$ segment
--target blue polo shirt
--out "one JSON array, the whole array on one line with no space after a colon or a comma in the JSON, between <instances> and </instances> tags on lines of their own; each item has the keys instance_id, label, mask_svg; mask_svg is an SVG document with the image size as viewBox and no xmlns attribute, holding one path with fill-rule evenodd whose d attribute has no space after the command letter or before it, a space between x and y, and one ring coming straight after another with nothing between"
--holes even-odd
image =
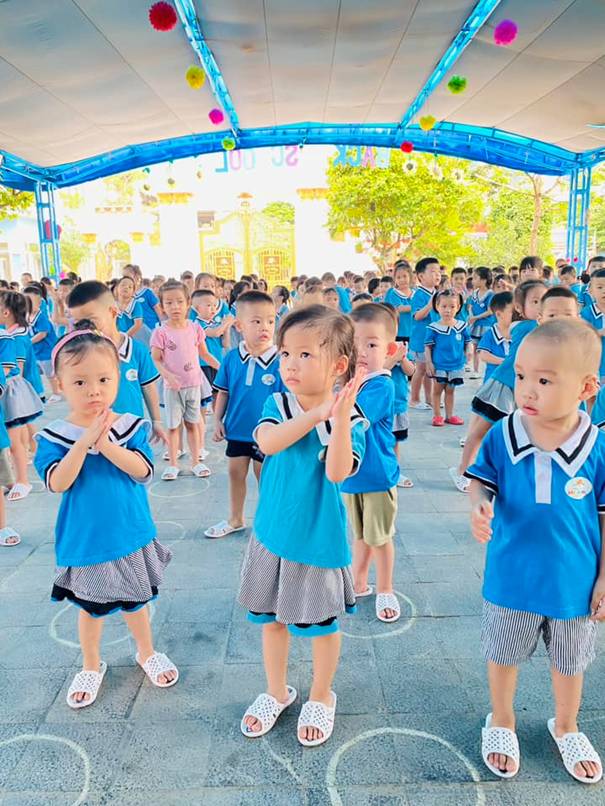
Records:
<instances>
[{"instance_id":1,"label":"blue polo shirt","mask_svg":"<svg viewBox=\"0 0 605 806\"><path fill-rule=\"evenodd\" d=\"M446 326L436 322L429 324L426 329L425 340L425 346L432 346L432 362L436 370L450 372L464 369L466 358L465 349L471 339L468 327L463 321L455 320L453 326Z\"/></svg>"},{"instance_id":2,"label":"blue polo shirt","mask_svg":"<svg viewBox=\"0 0 605 806\"><path fill-rule=\"evenodd\" d=\"M29 329L25 327L19 327L11 331L15 346L17 361L23 361L23 368L22 370L23 378L29 382L39 396L44 396L44 389L38 366L36 360L33 347L29 333Z\"/></svg>"},{"instance_id":3,"label":"blue polo shirt","mask_svg":"<svg viewBox=\"0 0 605 806\"><path fill-rule=\"evenodd\" d=\"M498 381L510 389L514 389L516 375L514 365L517 352L525 336L539 326L535 320L523 320L513 324L511 328L511 341L508 354L503 363L495 367L492 375L492 379Z\"/></svg>"},{"instance_id":4,"label":"blue polo shirt","mask_svg":"<svg viewBox=\"0 0 605 806\"><path fill-rule=\"evenodd\" d=\"M214 389L228 393L227 406L223 420L227 441L254 442L253 432L261 416L266 399L273 393L285 390L279 371L279 357L277 347L273 346L260 356L251 356L243 340L239 345L227 352L221 364L214 382Z\"/></svg>"},{"instance_id":5,"label":"blue polo shirt","mask_svg":"<svg viewBox=\"0 0 605 806\"><path fill-rule=\"evenodd\" d=\"M0 330L0 363L4 369L7 380L20 374L17 362L17 352L15 342L11 334L4 330Z\"/></svg>"},{"instance_id":6,"label":"blue polo shirt","mask_svg":"<svg viewBox=\"0 0 605 806\"><path fill-rule=\"evenodd\" d=\"M392 305L396 308L399 319L398 322L398 329L397 336L400 338L409 338L411 333L412 323L412 315L411 310L406 312L399 312L397 309L401 306L411 306L412 294L407 296L394 287L388 290L383 301Z\"/></svg>"},{"instance_id":7,"label":"blue polo shirt","mask_svg":"<svg viewBox=\"0 0 605 806\"><path fill-rule=\"evenodd\" d=\"M331 424L321 423L288 448L265 458L260 482L259 499L254 522L254 534L267 550L281 558L317 567L340 568L351 564L351 555L347 539L347 525L345 509L341 497L341 485L326 478L324 459L330 442ZM290 392L271 394L266 400L259 423L282 423L301 414L302 410L295 396ZM351 433L354 462L352 473L357 471L364 457L366 421L356 406L351 412Z\"/></svg>"},{"instance_id":8,"label":"blue polo shirt","mask_svg":"<svg viewBox=\"0 0 605 806\"><path fill-rule=\"evenodd\" d=\"M488 290L481 297L479 290L475 290L468 299L468 307L471 316L479 316L484 314L490 310L490 304L493 296L493 292ZM489 325L493 324L493 317L487 317L481 321L480 324Z\"/></svg>"},{"instance_id":9,"label":"blue polo shirt","mask_svg":"<svg viewBox=\"0 0 605 806\"><path fill-rule=\"evenodd\" d=\"M391 371L391 377L394 388L394 415L402 414L408 411L409 383L409 378L404 372L400 364L396 364Z\"/></svg>"},{"instance_id":10,"label":"blue polo shirt","mask_svg":"<svg viewBox=\"0 0 605 806\"><path fill-rule=\"evenodd\" d=\"M118 350L120 369L120 378L117 397L112 406L113 410L118 413L131 413L141 418L145 416L144 403L142 387L155 381L160 377L157 369L146 346L128 336L124 335L122 342Z\"/></svg>"},{"instance_id":11,"label":"blue polo shirt","mask_svg":"<svg viewBox=\"0 0 605 806\"><path fill-rule=\"evenodd\" d=\"M596 303L591 301L589 297L586 305L583 308L580 316L597 330L603 330L605 327L605 317L603 312L598 307ZM601 336L602 350L599 373L599 374L602 379L605 375L605 338Z\"/></svg>"},{"instance_id":12,"label":"blue polo shirt","mask_svg":"<svg viewBox=\"0 0 605 806\"><path fill-rule=\"evenodd\" d=\"M222 337L210 337L206 336L206 345L211 355L221 364L224 356L224 348L222 342ZM204 331L218 327L221 323L223 318L219 312L210 320L205 320L196 315L194 321L197 322ZM200 366L208 366L207 362L200 358Z\"/></svg>"},{"instance_id":13,"label":"blue polo shirt","mask_svg":"<svg viewBox=\"0 0 605 806\"><path fill-rule=\"evenodd\" d=\"M36 315L30 320L30 333L32 337L40 333L46 333L46 337L42 340L33 344L34 354L37 361L46 361L50 360L52 354L52 350L57 342L56 334L53 326L47 314L40 308Z\"/></svg>"},{"instance_id":14,"label":"blue polo shirt","mask_svg":"<svg viewBox=\"0 0 605 806\"><path fill-rule=\"evenodd\" d=\"M409 346L410 350L416 353L423 353L425 348L425 338L427 326L438 318L436 312L431 310L428 315L424 319L418 320L413 318L416 313L425 307L432 299L435 292L420 285L414 291L411 304L412 308L412 318L410 340Z\"/></svg>"},{"instance_id":15,"label":"blue polo shirt","mask_svg":"<svg viewBox=\"0 0 605 806\"><path fill-rule=\"evenodd\" d=\"M55 530L55 545L57 566L84 566L111 561L128 555L146 545L156 537L156 530L151 514L144 485L151 480L153 472L153 456L147 438L150 428L149 422L130 414L124 414L115 421L109 433L109 440L136 453L144 459L149 469L149 475L142 483L129 476L97 451L89 450L81 469L71 487L62 494ZM36 471L47 487L53 471L86 429L64 420L55 420L35 435L38 446L34 460Z\"/></svg>"},{"instance_id":16,"label":"blue polo shirt","mask_svg":"<svg viewBox=\"0 0 605 806\"><path fill-rule=\"evenodd\" d=\"M487 546L483 593L485 599L496 605L559 619L569 619L589 615L592 590L598 572L601 549L599 514L605 514L605 436L592 424L587 414L580 411L578 427L565 443L554 451L546 452L533 445L525 427L525 418L518 410L493 426L484 439L476 461L466 472L467 477L478 480L495 495L493 534Z\"/></svg>"},{"instance_id":17,"label":"blue polo shirt","mask_svg":"<svg viewBox=\"0 0 605 806\"><path fill-rule=\"evenodd\" d=\"M388 491L397 484L399 477L399 466L395 451L395 438L393 434L394 408L394 384L387 369L377 373L371 373L363 382L358 392L357 403L369 425L365 435L366 443L364 457L357 473L342 482L342 492L352 494Z\"/></svg>"},{"instance_id":18,"label":"blue polo shirt","mask_svg":"<svg viewBox=\"0 0 605 806\"><path fill-rule=\"evenodd\" d=\"M2 408L0 406L0 450L10 447L10 439L5 424ZM0 397L2 397L6 390L7 381L3 366L0 362Z\"/></svg>"},{"instance_id":19,"label":"blue polo shirt","mask_svg":"<svg viewBox=\"0 0 605 806\"><path fill-rule=\"evenodd\" d=\"M159 299L151 289L147 287L143 287L136 293L135 298L142 306L142 314L145 326L146 325L151 331L161 322L155 310L155 306L159 304Z\"/></svg>"},{"instance_id":20,"label":"blue polo shirt","mask_svg":"<svg viewBox=\"0 0 605 806\"><path fill-rule=\"evenodd\" d=\"M342 313L350 313L352 309L352 305L350 296L348 290L338 285L334 286L339 298L339 306Z\"/></svg>"},{"instance_id":21,"label":"blue polo shirt","mask_svg":"<svg viewBox=\"0 0 605 806\"><path fill-rule=\"evenodd\" d=\"M135 297L124 310L119 312L117 319L117 327L120 332L128 332L135 323L137 319L142 319L144 322L143 309L143 305Z\"/></svg>"},{"instance_id":22,"label":"blue polo shirt","mask_svg":"<svg viewBox=\"0 0 605 806\"><path fill-rule=\"evenodd\" d=\"M505 358L509 353L511 340L504 337L501 333L498 325L494 324L484 333L479 342L477 350L483 350L497 358ZM498 365L486 363L483 382L489 379L493 374Z\"/></svg>"}]
</instances>

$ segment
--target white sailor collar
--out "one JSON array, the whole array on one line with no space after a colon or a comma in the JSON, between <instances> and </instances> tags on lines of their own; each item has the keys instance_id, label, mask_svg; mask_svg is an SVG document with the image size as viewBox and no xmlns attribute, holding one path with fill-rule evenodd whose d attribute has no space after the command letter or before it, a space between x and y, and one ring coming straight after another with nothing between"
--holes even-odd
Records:
<instances>
[{"instance_id":1,"label":"white sailor collar","mask_svg":"<svg viewBox=\"0 0 605 806\"><path fill-rule=\"evenodd\" d=\"M496 343L500 344L504 342L510 342L510 338L504 337L497 323L492 326L492 329Z\"/></svg>"},{"instance_id":2,"label":"white sailor collar","mask_svg":"<svg viewBox=\"0 0 605 806\"><path fill-rule=\"evenodd\" d=\"M121 314L124 314L132 318L132 313L133 315L134 308L137 303L137 300L135 295L126 308L121 311Z\"/></svg>"},{"instance_id":3,"label":"white sailor collar","mask_svg":"<svg viewBox=\"0 0 605 806\"><path fill-rule=\"evenodd\" d=\"M382 369L366 374L359 388L359 392L363 389L366 384L374 378L382 376L391 377L391 371L386 369Z\"/></svg>"},{"instance_id":4,"label":"white sailor collar","mask_svg":"<svg viewBox=\"0 0 605 806\"><path fill-rule=\"evenodd\" d=\"M580 421L575 431L563 444L553 451L543 451L532 443L523 423L521 410L517 410L504 421L503 426L504 439L507 452L512 463L516 464L528 456L535 455L542 455L550 457L570 478L575 476L587 459L593 447L599 433L598 428L591 423L591 419L586 412L578 411Z\"/></svg>"},{"instance_id":5,"label":"white sailor collar","mask_svg":"<svg viewBox=\"0 0 605 806\"><path fill-rule=\"evenodd\" d=\"M147 435L151 434L151 425L148 420L129 413L125 413L119 416L114 422L109 431L108 437L109 441L122 446L142 427ZM38 433L49 441L67 447L69 450L82 435L86 429L65 420L57 420L51 422ZM87 453L93 455L99 454L97 450L89 449Z\"/></svg>"},{"instance_id":6,"label":"white sailor collar","mask_svg":"<svg viewBox=\"0 0 605 806\"><path fill-rule=\"evenodd\" d=\"M19 326L18 327L14 329L9 332L9 335L15 337L13 336L24 335L28 335L29 332L27 327Z\"/></svg>"},{"instance_id":7,"label":"white sailor collar","mask_svg":"<svg viewBox=\"0 0 605 806\"><path fill-rule=\"evenodd\" d=\"M419 283L416 287L417 290L422 290L426 293L432 297L435 293L435 289L429 289Z\"/></svg>"},{"instance_id":8,"label":"white sailor collar","mask_svg":"<svg viewBox=\"0 0 605 806\"><path fill-rule=\"evenodd\" d=\"M268 367L278 353L278 349L276 345L271 345L264 353L259 356L252 356L247 349L244 341L239 342L238 350L242 363L246 363L250 360L254 361L263 368Z\"/></svg>"},{"instance_id":9,"label":"white sailor collar","mask_svg":"<svg viewBox=\"0 0 605 806\"><path fill-rule=\"evenodd\" d=\"M122 341L117 350L120 361L128 363L131 360L133 348L132 343L132 339L129 335L124 334Z\"/></svg>"},{"instance_id":10,"label":"white sailor collar","mask_svg":"<svg viewBox=\"0 0 605 806\"><path fill-rule=\"evenodd\" d=\"M30 329L34 327L41 314L41 309L37 309L39 310L33 316L30 321L29 325Z\"/></svg>"},{"instance_id":11,"label":"white sailor collar","mask_svg":"<svg viewBox=\"0 0 605 806\"><path fill-rule=\"evenodd\" d=\"M597 307L597 304L594 300L590 306L590 309L594 317L597 318L601 317L605 314Z\"/></svg>"},{"instance_id":12,"label":"white sailor collar","mask_svg":"<svg viewBox=\"0 0 605 806\"><path fill-rule=\"evenodd\" d=\"M466 327L466 323L460 320L454 320L454 324L450 326L442 325L437 322L429 324L428 328L434 331L442 334L449 335L453 331L459 333L463 331Z\"/></svg>"},{"instance_id":13,"label":"white sailor collar","mask_svg":"<svg viewBox=\"0 0 605 806\"><path fill-rule=\"evenodd\" d=\"M399 297L400 298L406 300L410 297L406 295L394 286L393 285L392 289Z\"/></svg>"},{"instance_id":14,"label":"white sailor collar","mask_svg":"<svg viewBox=\"0 0 605 806\"><path fill-rule=\"evenodd\" d=\"M293 419L304 412L293 393L287 392L274 393L274 397L278 409L284 421ZM332 420L320 422L314 427L322 447L329 445L331 433L333 427ZM370 425L361 408L355 403L351 411L350 424L351 429L358 424L362 424L364 431L368 429Z\"/></svg>"}]
</instances>

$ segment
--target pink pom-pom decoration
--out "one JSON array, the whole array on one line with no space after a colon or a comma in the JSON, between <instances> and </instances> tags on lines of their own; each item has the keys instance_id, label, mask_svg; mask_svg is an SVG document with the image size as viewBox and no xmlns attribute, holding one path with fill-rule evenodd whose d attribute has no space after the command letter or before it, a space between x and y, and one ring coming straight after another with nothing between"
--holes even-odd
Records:
<instances>
[{"instance_id":1,"label":"pink pom-pom decoration","mask_svg":"<svg viewBox=\"0 0 605 806\"><path fill-rule=\"evenodd\" d=\"M149 10L149 20L153 28L156 30L164 32L172 30L176 26L178 19L177 14L173 6L169 3L162 0L153 4Z\"/></svg>"},{"instance_id":2,"label":"pink pom-pom decoration","mask_svg":"<svg viewBox=\"0 0 605 806\"><path fill-rule=\"evenodd\" d=\"M414 148L413 144L409 141L405 141L401 143L400 147L401 151L408 154L412 152Z\"/></svg>"},{"instance_id":3,"label":"pink pom-pom decoration","mask_svg":"<svg viewBox=\"0 0 605 806\"><path fill-rule=\"evenodd\" d=\"M209 113L208 116L210 120L214 125L218 125L224 121L224 114L221 110L217 108L212 108Z\"/></svg>"},{"instance_id":4,"label":"pink pom-pom decoration","mask_svg":"<svg viewBox=\"0 0 605 806\"><path fill-rule=\"evenodd\" d=\"M516 39L518 31L518 26L514 21L506 19L500 22L496 27L494 31L494 41L496 45L503 46L509 45Z\"/></svg>"}]
</instances>

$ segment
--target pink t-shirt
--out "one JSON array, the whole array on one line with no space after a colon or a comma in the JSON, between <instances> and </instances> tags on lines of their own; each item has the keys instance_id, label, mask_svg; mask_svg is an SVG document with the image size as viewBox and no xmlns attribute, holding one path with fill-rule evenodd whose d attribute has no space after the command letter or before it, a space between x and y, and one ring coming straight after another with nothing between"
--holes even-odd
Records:
<instances>
[{"instance_id":1,"label":"pink t-shirt","mask_svg":"<svg viewBox=\"0 0 605 806\"><path fill-rule=\"evenodd\" d=\"M174 328L165 323L153 330L150 341L150 347L163 350L163 363L167 370L179 378L180 388L192 387L201 385L202 374L199 359L199 345L205 342L204 332L200 325L188 320L185 328Z\"/></svg>"}]
</instances>

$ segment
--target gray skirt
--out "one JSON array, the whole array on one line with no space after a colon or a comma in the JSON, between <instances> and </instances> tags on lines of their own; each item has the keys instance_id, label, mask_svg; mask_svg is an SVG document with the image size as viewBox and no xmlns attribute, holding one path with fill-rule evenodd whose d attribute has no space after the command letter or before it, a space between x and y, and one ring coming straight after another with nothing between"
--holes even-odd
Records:
<instances>
[{"instance_id":1,"label":"gray skirt","mask_svg":"<svg viewBox=\"0 0 605 806\"><path fill-rule=\"evenodd\" d=\"M238 600L241 605L254 614L275 614L276 620L284 624L316 624L339 616L355 607L355 594L352 574L349 566L338 568L324 568L289 561L271 553L252 535L249 542L243 562Z\"/></svg>"},{"instance_id":2,"label":"gray skirt","mask_svg":"<svg viewBox=\"0 0 605 806\"><path fill-rule=\"evenodd\" d=\"M512 413L515 409L514 393L512 389L492 377L485 381L478 391L476 396L472 400L471 407L473 412L489 422L495 423L506 416Z\"/></svg>"},{"instance_id":3,"label":"gray skirt","mask_svg":"<svg viewBox=\"0 0 605 806\"><path fill-rule=\"evenodd\" d=\"M5 392L0 401L5 423L7 428L19 426L32 421L42 414L42 406L40 398L32 386L26 379L19 375L9 378L7 382Z\"/></svg>"},{"instance_id":4,"label":"gray skirt","mask_svg":"<svg viewBox=\"0 0 605 806\"><path fill-rule=\"evenodd\" d=\"M172 558L171 550L154 539L144 547L124 557L106 562L85 566L58 567L54 583L55 587L67 590L80 600L95 603L130 602L145 602L153 597L162 581L164 570Z\"/></svg>"}]
</instances>

